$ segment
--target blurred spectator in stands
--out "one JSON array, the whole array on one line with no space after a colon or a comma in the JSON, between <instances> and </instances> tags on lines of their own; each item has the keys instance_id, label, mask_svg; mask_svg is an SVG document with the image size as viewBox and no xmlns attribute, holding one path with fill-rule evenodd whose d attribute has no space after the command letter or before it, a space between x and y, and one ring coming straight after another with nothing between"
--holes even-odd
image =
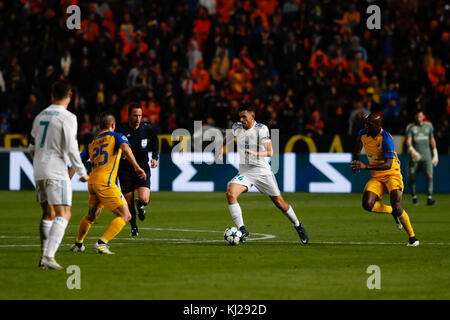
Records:
<instances>
[{"instance_id":1,"label":"blurred spectator in stands","mask_svg":"<svg viewBox=\"0 0 450 320\"><path fill-rule=\"evenodd\" d=\"M329 64L327 56L325 55L323 51L319 50L317 50L311 57L309 64L309 66L313 71L313 75L316 75L317 72L320 67L324 67L326 71L329 67Z\"/></svg>"},{"instance_id":2,"label":"blurred spectator in stands","mask_svg":"<svg viewBox=\"0 0 450 320\"><path fill-rule=\"evenodd\" d=\"M282 7L282 12L284 16L285 20L288 25L290 25L294 23L297 17L297 15L300 9L299 1L293 0L289 0L285 1Z\"/></svg>"},{"instance_id":3,"label":"blurred spectator in stands","mask_svg":"<svg viewBox=\"0 0 450 320\"><path fill-rule=\"evenodd\" d=\"M237 98L241 98L244 92L244 88L248 82L251 86L250 79L251 81L251 75L250 71L246 68L238 58L234 58L232 66L228 74L228 79L230 83L232 89L233 97Z\"/></svg>"},{"instance_id":4,"label":"blurred spectator in stands","mask_svg":"<svg viewBox=\"0 0 450 320\"><path fill-rule=\"evenodd\" d=\"M69 75L72 64L71 54L69 50L65 50L64 54L61 58L60 61L60 66L63 74L66 79Z\"/></svg>"},{"instance_id":5,"label":"blurred spectator in stands","mask_svg":"<svg viewBox=\"0 0 450 320\"><path fill-rule=\"evenodd\" d=\"M134 67L129 70L126 81L127 87L137 87L138 85L138 78L142 69L144 65L144 60L140 59L139 59Z\"/></svg>"},{"instance_id":6,"label":"blurred spectator in stands","mask_svg":"<svg viewBox=\"0 0 450 320\"><path fill-rule=\"evenodd\" d=\"M99 82L97 85L96 95L95 102L96 104L95 113L100 113L104 110L106 102L105 89L104 83L103 82Z\"/></svg>"},{"instance_id":7,"label":"blurred spectator in stands","mask_svg":"<svg viewBox=\"0 0 450 320\"><path fill-rule=\"evenodd\" d=\"M183 73L183 72L178 61L176 60L172 60L170 68L164 77L166 82L170 82L174 88L174 91L179 91L181 88L181 84Z\"/></svg>"},{"instance_id":8,"label":"blurred spectator in stands","mask_svg":"<svg viewBox=\"0 0 450 320\"><path fill-rule=\"evenodd\" d=\"M79 132L80 134L80 143L86 146L93 138L95 133L94 132L94 127L92 122L91 121L89 113L85 113L84 115L83 113L83 119L80 128Z\"/></svg>"},{"instance_id":9,"label":"blurred spectator in stands","mask_svg":"<svg viewBox=\"0 0 450 320\"><path fill-rule=\"evenodd\" d=\"M153 90L148 90L146 94L146 98L141 101L142 111L142 116L143 114L142 121L145 122L150 123L154 125L158 125L160 120L160 113L161 109L158 102L156 98Z\"/></svg>"},{"instance_id":10,"label":"blurred spectator in stands","mask_svg":"<svg viewBox=\"0 0 450 320\"><path fill-rule=\"evenodd\" d=\"M287 35L288 41L284 44L283 49L283 54L282 58L283 62L283 71L285 72L289 72L289 71L296 63L300 58L302 53L302 49L295 35L291 32Z\"/></svg>"},{"instance_id":11,"label":"blurred spectator in stands","mask_svg":"<svg viewBox=\"0 0 450 320\"><path fill-rule=\"evenodd\" d=\"M218 84L222 83L226 78L227 78L230 66L230 62L226 53L223 47L218 47L216 51L216 53L212 63L211 69L211 73L213 81Z\"/></svg>"},{"instance_id":12,"label":"blurred spectator in stands","mask_svg":"<svg viewBox=\"0 0 450 320\"><path fill-rule=\"evenodd\" d=\"M208 38L210 31L211 26L211 22L204 7L200 7L198 10L198 19L194 22L194 26L193 33L197 42L199 50L202 51L205 49L204 46L205 43Z\"/></svg>"},{"instance_id":13,"label":"blurred spectator in stands","mask_svg":"<svg viewBox=\"0 0 450 320\"><path fill-rule=\"evenodd\" d=\"M401 113L401 106L399 101L395 97L391 97L389 101L389 103L388 107L383 109L383 126L393 134L401 133L401 130L404 129L401 124L400 119L402 114Z\"/></svg>"},{"instance_id":14,"label":"blurred spectator in stands","mask_svg":"<svg viewBox=\"0 0 450 320\"><path fill-rule=\"evenodd\" d=\"M3 143L4 143L4 136L7 134L11 133L11 126L9 122L9 115L6 113L4 113L0 115L0 142Z\"/></svg>"},{"instance_id":15,"label":"blurred spectator in stands","mask_svg":"<svg viewBox=\"0 0 450 320\"><path fill-rule=\"evenodd\" d=\"M341 47L337 47L333 55L331 55L330 66L330 68L334 70L339 64L342 64L343 68L347 71L349 70L349 63L343 54L343 50Z\"/></svg>"},{"instance_id":16,"label":"blurred spectator in stands","mask_svg":"<svg viewBox=\"0 0 450 320\"><path fill-rule=\"evenodd\" d=\"M204 64L203 59L199 59L196 66L192 71L192 76L193 84L192 88L195 93L201 93L206 92L210 84L210 78L209 73L205 68Z\"/></svg>"},{"instance_id":17,"label":"blurred spectator in stands","mask_svg":"<svg viewBox=\"0 0 450 320\"><path fill-rule=\"evenodd\" d=\"M105 27L107 31L108 29L108 33L107 33L109 37L112 42L115 42L116 38L117 30L117 25L113 18L113 12L110 10L105 10L104 12L102 24L101 24L104 29Z\"/></svg>"},{"instance_id":18,"label":"blurred spectator in stands","mask_svg":"<svg viewBox=\"0 0 450 320\"><path fill-rule=\"evenodd\" d=\"M380 102L382 91L380 87L379 81L377 75L376 77L375 75L371 77L370 83L366 90L366 93L372 95L372 98L375 103L380 104Z\"/></svg>"},{"instance_id":19,"label":"blurred spectator in stands","mask_svg":"<svg viewBox=\"0 0 450 320\"><path fill-rule=\"evenodd\" d=\"M283 104L278 111L278 118L283 128L283 133L292 135L297 133L297 111L294 105L294 103L290 98L286 98Z\"/></svg>"},{"instance_id":20,"label":"blurred spectator in stands","mask_svg":"<svg viewBox=\"0 0 450 320\"><path fill-rule=\"evenodd\" d=\"M29 96L27 105L24 108L22 112L21 125L20 132L25 134L29 134L31 131L33 121L36 115L40 112L42 108L39 104L37 95L35 93L31 93Z\"/></svg>"},{"instance_id":21,"label":"blurred spectator in stands","mask_svg":"<svg viewBox=\"0 0 450 320\"><path fill-rule=\"evenodd\" d=\"M353 104L353 110L350 114L348 122L348 129L347 133L349 136L356 137L356 136L360 130L364 127L364 121L366 117L370 114L370 111L367 109L365 107L362 100L358 99Z\"/></svg>"},{"instance_id":22,"label":"blurred spectator in stands","mask_svg":"<svg viewBox=\"0 0 450 320\"><path fill-rule=\"evenodd\" d=\"M94 12L90 12L88 15L87 19L82 20L81 23L81 29L77 33L81 34L84 40L90 43L94 42L94 41L99 34L99 27L97 22L96 21L96 15Z\"/></svg>"},{"instance_id":23,"label":"blurred spectator in stands","mask_svg":"<svg viewBox=\"0 0 450 320\"><path fill-rule=\"evenodd\" d=\"M355 36L351 38L351 47L347 50L349 51L348 54L349 55L353 56L354 53L357 53L360 59L364 60L364 62L367 62L368 58L366 49L362 46L360 45L360 41L359 37Z\"/></svg>"},{"instance_id":24,"label":"blurred spectator in stands","mask_svg":"<svg viewBox=\"0 0 450 320\"><path fill-rule=\"evenodd\" d=\"M342 136L346 134L346 129L342 124L347 122L347 118L346 120L343 109L341 106L337 106L335 109L331 110L328 111L329 114L328 119L325 126L325 130L330 133L334 135L337 134Z\"/></svg>"},{"instance_id":25,"label":"blurred spectator in stands","mask_svg":"<svg viewBox=\"0 0 450 320\"><path fill-rule=\"evenodd\" d=\"M439 58L437 58L434 64L434 65L429 68L428 69L428 78L432 86L435 87L439 84L441 76L445 77L445 70L443 66L442 65L442 60Z\"/></svg>"},{"instance_id":26,"label":"blurred spectator in stands","mask_svg":"<svg viewBox=\"0 0 450 320\"><path fill-rule=\"evenodd\" d=\"M120 119L120 114L121 104L118 97L117 93L113 92L109 95L108 105L111 112L113 112L116 117L116 119ZM120 122L120 120L117 121Z\"/></svg>"},{"instance_id":27,"label":"blurred spectator in stands","mask_svg":"<svg viewBox=\"0 0 450 320\"><path fill-rule=\"evenodd\" d=\"M360 12L356 10L356 7L354 3L351 3L349 9L345 11L342 18L338 23L343 26L348 26L346 27L354 28L358 26L360 22L361 18L360 16Z\"/></svg>"},{"instance_id":28,"label":"blurred spectator in stands","mask_svg":"<svg viewBox=\"0 0 450 320\"><path fill-rule=\"evenodd\" d=\"M38 82L40 92L42 92L46 98L46 101L50 103L51 97L50 98L51 87L53 83L57 80L57 75L55 71L55 69L53 65L49 65L48 67L47 65L46 71L44 75L40 77L39 84Z\"/></svg>"},{"instance_id":29,"label":"blurred spectator in stands","mask_svg":"<svg viewBox=\"0 0 450 320\"><path fill-rule=\"evenodd\" d=\"M197 42L193 39L191 39L188 43L188 48L186 54L186 58L188 63L188 67L189 71L191 71L196 67L198 60L202 59L202 52L198 50L198 46Z\"/></svg>"},{"instance_id":30,"label":"blurred spectator in stands","mask_svg":"<svg viewBox=\"0 0 450 320\"><path fill-rule=\"evenodd\" d=\"M120 92L123 89L125 81L125 77L122 66L120 65L119 60L116 56L112 60L111 64L108 69L106 75L106 89L110 91Z\"/></svg>"},{"instance_id":31,"label":"blurred spectator in stands","mask_svg":"<svg viewBox=\"0 0 450 320\"><path fill-rule=\"evenodd\" d=\"M400 97L398 92L395 88L395 84L393 82L389 82L387 90L383 91L383 92L380 98L380 106L383 112L388 112L388 110L395 110L394 114L395 114L397 117L400 111ZM394 106L392 101L392 99L393 101L394 100L395 102Z\"/></svg>"},{"instance_id":32,"label":"blurred spectator in stands","mask_svg":"<svg viewBox=\"0 0 450 320\"><path fill-rule=\"evenodd\" d=\"M319 111L315 110L312 114L310 119L306 125L305 127L305 131L307 135L311 137L314 136L319 136L323 135L324 131L324 123L322 119L321 120L321 115Z\"/></svg>"}]
</instances>

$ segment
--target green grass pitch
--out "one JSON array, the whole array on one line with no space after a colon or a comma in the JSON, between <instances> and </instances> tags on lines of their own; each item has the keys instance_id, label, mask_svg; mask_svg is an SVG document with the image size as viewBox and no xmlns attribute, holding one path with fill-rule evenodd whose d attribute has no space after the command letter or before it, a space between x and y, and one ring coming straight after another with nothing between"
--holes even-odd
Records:
<instances>
[{"instance_id":1,"label":"green grass pitch","mask_svg":"<svg viewBox=\"0 0 450 320\"><path fill-rule=\"evenodd\" d=\"M450 299L450 196L436 195L437 204L431 208L425 205L425 196L420 196L420 206L412 207L409 195L405 195L404 204L421 243L420 247L406 247L407 237L404 230L397 230L391 216L364 212L361 206L361 194L322 194L286 193L284 197L293 207L309 233L311 244L302 246L294 229L284 215L264 195L252 193L242 195L240 201L246 225L253 240L237 246L229 246L223 240L223 231L234 224L228 211L224 193L183 193L161 192L153 193L146 221L138 222L141 234L135 239L129 237L129 224L110 244L115 255L97 255L92 250L92 245L103 233L113 216L105 209L97 223L93 225L86 241L87 250L82 253L69 252L69 245L74 241L80 220L87 210L87 193L74 192L72 218L56 258L62 266L77 265L81 271L81 289L69 290L66 283L69 276L65 271L41 270L37 267L40 254L38 226L41 214L33 192L5 192L0 192L0 299L185 299L189 300L206 299L283 299ZM381 273L381 289L368 290L366 283L369 276L366 269L371 265L379 265Z\"/></svg>"}]
</instances>

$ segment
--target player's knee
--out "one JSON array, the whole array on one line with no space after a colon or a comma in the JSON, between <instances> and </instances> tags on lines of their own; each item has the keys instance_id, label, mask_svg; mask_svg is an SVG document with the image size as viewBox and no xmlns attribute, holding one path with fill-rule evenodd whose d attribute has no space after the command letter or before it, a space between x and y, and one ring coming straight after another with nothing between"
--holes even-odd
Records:
<instances>
[{"instance_id":1,"label":"player's knee","mask_svg":"<svg viewBox=\"0 0 450 320\"><path fill-rule=\"evenodd\" d=\"M274 200L273 198L273 201L276 207L280 209L280 210L287 211L283 209L287 206L288 207L287 203L286 206L284 201L284 200L279 198L275 198Z\"/></svg>"},{"instance_id":2,"label":"player's knee","mask_svg":"<svg viewBox=\"0 0 450 320\"><path fill-rule=\"evenodd\" d=\"M226 195L227 198L229 202L232 202L237 200L237 195L233 192L231 190L227 190Z\"/></svg>"},{"instance_id":3,"label":"player's knee","mask_svg":"<svg viewBox=\"0 0 450 320\"><path fill-rule=\"evenodd\" d=\"M130 213L127 214L121 218L124 220L127 224L131 219L132 217Z\"/></svg>"},{"instance_id":4,"label":"player's knee","mask_svg":"<svg viewBox=\"0 0 450 320\"><path fill-rule=\"evenodd\" d=\"M403 212L403 209L401 205L399 204L395 205L393 205L392 208L392 213L396 216L401 216Z\"/></svg>"},{"instance_id":5,"label":"player's knee","mask_svg":"<svg viewBox=\"0 0 450 320\"><path fill-rule=\"evenodd\" d=\"M141 203L145 206L149 203L149 197L143 197L139 199Z\"/></svg>"}]
</instances>

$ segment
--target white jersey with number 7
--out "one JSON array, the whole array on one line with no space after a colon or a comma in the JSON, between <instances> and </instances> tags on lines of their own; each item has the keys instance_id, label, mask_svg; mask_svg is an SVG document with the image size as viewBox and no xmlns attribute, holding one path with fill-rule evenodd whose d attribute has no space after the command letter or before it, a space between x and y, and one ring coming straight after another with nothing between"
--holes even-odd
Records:
<instances>
[{"instance_id":1,"label":"white jersey with number 7","mask_svg":"<svg viewBox=\"0 0 450 320\"><path fill-rule=\"evenodd\" d=\"M81 160L78 147L77 136L77 119L75 115L62 106L52 104L37 115L33 122L29 151L33 158L34 175L35 181L46 179L64 180L69 178L68 173L68 160L70 159L73 168L78 175L82 176L86 174L86 170Z\"/></svg>"}]
</instances>

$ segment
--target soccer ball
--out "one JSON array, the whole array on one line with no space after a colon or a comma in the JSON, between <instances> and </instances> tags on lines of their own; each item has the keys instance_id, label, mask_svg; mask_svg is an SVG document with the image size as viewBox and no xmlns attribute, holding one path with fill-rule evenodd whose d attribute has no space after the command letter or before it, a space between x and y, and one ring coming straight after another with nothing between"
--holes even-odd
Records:
<instances>
[{"instance_id":1,"label":"soccer ball","mask_svg":"<svg viewBox=\"0 0 450 320\"><path fill-rule=\"evenodd\" d=\"M242 232L235 227L230 227L226 229L224 233L224 239L228 244L233 245L238 245L240 242L242 236Z\"/></svg>"}]
</instances>

